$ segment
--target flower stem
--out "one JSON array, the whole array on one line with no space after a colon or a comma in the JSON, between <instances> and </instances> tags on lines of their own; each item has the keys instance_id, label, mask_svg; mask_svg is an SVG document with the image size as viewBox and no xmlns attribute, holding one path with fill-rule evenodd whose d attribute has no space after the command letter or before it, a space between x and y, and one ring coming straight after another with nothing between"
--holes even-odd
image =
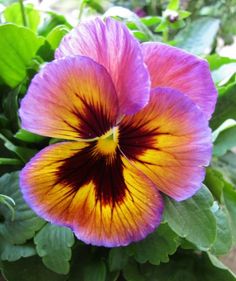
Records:
<instances>
[{"instance_id":1,"label":"flower stem","mask_svg":"<svg viewBox=\"0 0 236 281\"><path fill-rule=\"evenodd\" d=\"M84 0L83 0L80 5L79 9L79 13L78 18L80 22L81 19L83 14L84 8L86 4Z\"/></svg>"},{"instance_id":2,"label":"flower stem","mask_svg":"<svg viewBox=\"0 0 236 281\"><path fill-rule=\"evenodd\" d=\"M162 40L164 43L168 42L169 34L169 30L167 27L163 32L162 36Z\"/></svg>"},{"instance_id":3,"label":"flower stem","mask_svg":"<svg viewBox=\"0 0 236 281\"><path fill-rule=\"evenodd\" d=\"M20 6L22 18L23 24L26 28L27 26L27 20L24 6L23 1L24 0L18 0Z\"/></svg>"}]
</instances>

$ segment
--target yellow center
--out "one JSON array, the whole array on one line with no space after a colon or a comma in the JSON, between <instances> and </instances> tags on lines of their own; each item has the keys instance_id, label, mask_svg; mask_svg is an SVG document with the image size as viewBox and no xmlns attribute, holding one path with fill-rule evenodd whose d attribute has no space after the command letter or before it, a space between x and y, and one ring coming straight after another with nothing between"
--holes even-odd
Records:
<instances>
[{"instance_id":1,"label":"yellow center","mask_svg":"<svg viewBox=\"0 0 236 281\"><path fill-rule=\"evenodd\" d=\"M118 127L114 127L105 134L100 137L99 138L96 145L96 151L102 154L106 155L110 154L114 154L118 145Z\"/></svg>"}]
</instances>

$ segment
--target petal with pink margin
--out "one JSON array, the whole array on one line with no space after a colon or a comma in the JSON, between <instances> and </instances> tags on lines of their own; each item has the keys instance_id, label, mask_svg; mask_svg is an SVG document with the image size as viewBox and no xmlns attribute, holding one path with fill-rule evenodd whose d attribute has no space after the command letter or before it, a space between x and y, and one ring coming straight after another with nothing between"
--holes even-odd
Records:
<instances>
[{"instance_id":1,"label":"petal with pink margin","mask_svg":"<svg viewBox=\"0 0 236 281\"><path fill-rule=\"evenodd\" d=\"M159 87L167 87L175 89L183 93L192 99L200 108L204 113L208 120L210 119L215 107L217 96L217 92L211 77L211 75L207 61L195 56L180 49L160 43L143 43L142 48L145 62L147 65L150 75L152 88Z\"/></svg>"},{"instance_id":2,"label":"petal with pink margin","mask_svg":"<svg viewBox=\"0 0 236 281\"><path fill-rule=\"evenodd\" d=\"M26 95L21 102L21 106L19 111L22 123L22 127L27 130L45 136L70 140L87 139L98 137L106 132L115 125L118 115L118 102L116 93L110 77L105 68L88 57L76 56L72 56L57 60L47 64L33 79Z\"/></svg>"},{"instance_id":3,"label":"petal with pink margin","mask_svg":"<svg viewBox=\"0 0 236 281\"><path fill-rule=\"evenodd\" d=\"M56 52L55 57L59 58L70 55L81 55L89 57L105 67L109 73L115 86L119 101L120 109L120 114L133 114L142 108L148 103L150 91L150 81L148 72L146 66L143 61L143 57L140 45L136 39L129 32L125 25L110 18L108 18L103 21L97 17L96 19L83 22L73 29L69 34L65 36Z\"/></svg>"},{"instance_id":4,"label":"petal with pink margin","mask_svg":"<svg viewBox=\"0 0 236 281\"><path fill-rule=\"evenodd\" d=\"M143 109L134 115L124 117L119 126L119 147L123 153L135 167L146 175L156 186L159 190L178 201L184 200L190 197L199 190L204 179L205 175L205 166L209 165L211 158L212 146L211 131L208 126L208 122L203 113L188 97L175 90L168 88L156 88L152 90L149 104Z\"/></svg>"},{"instance_id":5,"label":"petal with pink margin","mask_svg":"<svg viewBox=\"0 0 236 281\"><path fill-rule=\"evenodd\" d=\"M118 246L124 246L132 242L140 240L144 238L150 233L154 231L161 221L163 209L163 202L162 197L152 182L140 172L133 167L126 158L117 152L115 158L111 161L102 155L92 153L96 147L96 142L91 143L81 142L64 142L49 146L41 151L31 159L20 173L20 186L25 200L36 213L52 223L71 227L77 237L86 243L101 246L111 247Z\"/></svg>"}]
</instances>

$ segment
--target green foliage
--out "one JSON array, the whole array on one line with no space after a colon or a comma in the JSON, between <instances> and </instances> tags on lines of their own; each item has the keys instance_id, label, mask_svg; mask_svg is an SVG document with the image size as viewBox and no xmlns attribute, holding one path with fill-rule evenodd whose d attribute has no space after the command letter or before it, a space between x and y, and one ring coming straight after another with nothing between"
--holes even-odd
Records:
<instances>
[{"instance_id":1,"label":"green foliage","mask_svg":"<svg viewBox=\"0 0 236 281\"><path fill-rule=\"evenodd\" d=\"M236 73L236 62L230 62L232 63L228 63L221 66L216 70L212 72L212 76L215 83L221 86L225 84L229 81L232 76Z\"/></svg>"},{"instance_id":2,"label":"green foliage","mask_svg":"<svg viewBox=\"0 0 236 281\"><path fill-rule=\"evenodd\" d=\"M92 261L85 267L84 272L84 281L105 281L106 279L106 267L104 261L100 260L95 260L97 261Z\"/></svg>"},{"instance_id":3,"label":"green foliage","mask_svg":"<svg viewBox=\"0 0 236 281\"><path fill-rule=\"evenodd\" d=\"M6 21L6 22L13 23L19 25L24 25L22 18L21 12L21 8L19 3L13 3L13 4L7 7L4 11L4 17ZM35 10L32 4L27 4L29 5L25 5L25 10L27 27L28 27L34 31L36 31L40 22L40 16L39 11Z\"/></svg>"},{"instance_id":4,"label":"green foliage","mask_svg":"<svg viewBox=\"0 0 236 281\"><path fill-rule=\"evenodd\" d=\"M37 230L38 230L44 225L44 221L35 215L31 209L27 206L20 192L19 187L18 173L13 173L9 174L6 174L0 178L0 193L6 195L10 197L14 200L15 204L14 211L14 219L9 209L6 205L0 204L0 213L4 220L0 223L0 233L3 238L13 244L21 244L26 242L26 240L32 238Z\"/></svg>"},{"instance_id":5,"label":"green foliage","mask_svg":"<svg viewBox=\"0 0 236 281\"><path fill-rule=\"evenodd\" d=\"M107 280L112 281L116 281L117 276L117 272L113 272L109 273L107 270L107 266L105 262L107 258L107 251L105 251L105 248L93 247L82 245L77 244L75 248L72 261L70 275L69 273L68 281L75 281L79 280L88 281L105 281Z\"/></svg>"},{"instance_id":6,"label":"green foliage","mask_svg":"<svg viewBox=\"0 0 236 281\"><path fill-rule=\"evenodd\" d=\"M23 129L21 129L15 134L15 138L28 143L37 143L42 141L46 138L41 136L40 136L27 131Z\"/></svg>"},{"instance_id":7,"label":"green foliage","mask_svg":"<svg viewBox=\"0 0 236 281\"><path fill-rule=\"evenodd\" d=\"M140 270L142 275L144 276L143 280L146 281L191 281L197 281L201 280L208 281L235 281L235 276L222 265L219 260L213 256L205 254L194 254L189 251L181 252L180 250L168 264L163 264L159 267L155 267L148 264L144 265ZM131 279L126 279L129 281L134 281Z\"/></svg>"},{"instance_id":8,"label":"green foliage","mask_svg":"<svg viewBox=\"0 0 236 281\"><path fill-rule=\"evenodd\" d=\"M213 168L215 164L216 166L221 173L223 174L225 179L229 182L230 182L233 187L236 188L236 176L235 172L236 164L236 156L234 152L230 151L225 154L225 155L218 158L216 159L218 160L213 161Z\"/></svg>"},{"instance_id":9,"label":"green foliage","mask_svg":"<svg viewBox=\"0 0 236 281\"><path fill-rule=\"evenodd\" d=\"M130 263L125 267L123 271L123 275L125 279L125 280L130 281L143 281L147 280L145 278L140 271L139 266L135 261L130 261Z\"/></svg>"},{"instance_id":10,"label":"green foliage","mask_svg":"<svg viewBox=\"0 0 236 281\"><path fill-rule=\"evenodd\" d=\"M36 54L37 51L44 41L44 38L39 37L30 30L29 29L12 24L8 24L0 25L0 82L4 82L11 87L15 87L26 78L27 68L32 64L32 60Z\"/></svg>"},{"instance_id":11,"label":"green foliage","mask_svg":"<svg viewBox=\"0 0 236 281\"><path fill-rule=\"evenodd\" d=\"M236 207L235 209L236 201L236 189L229 185L226 185L223 191L223 196L225 204L226 207L228 212L232 229L233 237L234 244L236 244Z\"/></svg>"},{"instance_id":12,"label":"green foliage","mask_svg":"<svg viewBox=\"0 0 236 281\"><path fill-rule=\"evenodd\" d=\"M15 145L10 141L2 134L0 132L0 140L1 138L4 142L5 147L9 150L15 153L22 161L26 163L34 155L37 151L29 148L17 146Z\"/></svg>"},{"instance_id":13,"label":"green foliage","mask_svg":"<svg viewBox=\"0 0 236 281\"><path fill-rule=\"evenodd\" d=\"M155 40L155 36L154 35L147 27L139 17L133 12L125 8L121 7L111 7L104 15L104 17L113 17L121 20L124 21L133 33L135 37L141 41L148 41Z\"/></svg>"},{"instance_id":14,"label":"green foliage","mask_svg":"<svg viewBox=\"0 0 236 281\"><path fill-rule=\"evenodd\" d=\"M29 4L24 5L26 25L22 17L20 5L14 1L0 1L7 6L2 13L0 29L0 176L0 251L0 268L5 279L9 281L131 281L236 281L235 275L216 258L220 255L226 255L236 243L236 154L234 149L236 145L236 59L221 56L215 52L219 36L229 43L236 34L235 21L227 15L236 15L236 0L215 1L211 0L207 1L199 0L181 1L177 0L165 1L111 1L123 7L113 6L106 11L103 17L111 16L125 23L136 38L140 41L159 41L182 48L207 59L219 94L216 109L210 122L213 133L213 159L207 170L204 185L193 197L179 203L166 196L163 220L158 228L143 240L124 247L112 248L96 247L84 244L75 238L71 229L48 223L37 216L25 202L19 189L19 171L32 156L44 147L57 141L28 132L21 128L18 111L19 105L26 92L33 77L45 63L54 59L54 53L64 36L72 27L65 16L52 11L42 11ZM82 1L81 10L77 13L83 18L88 8L92 8L93 12L103 13L106 9L105 1ZM147 15L140 17L136 14L139 9Z\"/></svg>"},{"instance_id":15,"label":"green foliage","mask_svg":"<svg viewBox=\"0 0 236 281\"><path fill-rule=\"evenodd\" d=\"M55 50L59 45L61 40L69 31L68 27L65 25L59 25L50 31L46 38L47 38L48 43L50 44L53 50Z\"/></svg>"},{"instance_id":16,"label":"green foliage","mask_svg":"<svg viewBox=\"0 0 236 281\"><path fill-rule=\"evenodd\" d=\"M117 271L121 270L125 267L129 260L129 257L127 253L126 252L125 248L121 247L117 247L119 248L114 248L110 250L109 254L109 258L108 263L109 261L109 267L110 271Z\"/></svg>"},{"instance_id":17,"label":"green foliage","mask_svg":"<svg viewBox=\"0 0 236 281\"><path fill-rule=\"evenodd\" d=\"M213 54L207 57L208 62L211 70L215 70L217 69L221 66L226 65L230 63L236 62L236 59L234 59L226 57L222 57L215 53L216 54Z\"/></svg>"},{"instance_id":18,"label":"green foliage","mask_svg":"<svg viewBox=\"0 0 236 281\"><path fill-rule=\"evenodd\" d=\"M17 245L9 243L9 242L2 237L0 237L0 248L1 260L4 261L9 261L11 262L19 260L19 259L36 255L36 251L33 244L32 243L28 243L21 245Z\"/></svg>"},{"instance_id":19,"label":"green foliage","mask_svg":"<svg viewBox=\"0 0 236 281\"><path fill-rule=\"evenodd\" d=\"M0 158L0 165L20 165L21 163L22 162L18 159L6 158Z\"/></svg>"},{"instance_id":20,"label":"green foliage","mask_svg":"<svg viewBox=\"0 0 236 281\"><path fill-rule=\"evenodd\" d=\"M235 109L236 105L236 82L231 82L233 83L230 83L225 86L219 88L219 97L216 106L216 108L210 123L212 128L215 129L221 125L225 120L232 118L232 119L236 119L236 113Z\"/></svg>"},{"instance_id":21,"label":"green foliage","mask_svg":"<svg viewBox=\"0 0 236 281\"><path fill-rule=\"evenodd\" d=\"M44 266L39 257L35 256L34 257L26 258L21 259L15 262L3 262L3 268L2 272L4 277L9 281L44 281L48 280L53 281L67 281L67 277L64 275L60 275L53 272L49 270Z\"/></svg>"},{"instance_id":22,"label":"green foliage","mask_svg":"<svg viewBox=\"0 0 236 281\"><path fill-rule=\"evenodd\" d=\"M217 256L223 255L228 253L231 248L232 244L232 235L231 228L229 223L229 219L225 210L220 208L215 212L215 216L217 225L217 232L216 239L213 244L210 250L212 254L216 255Z\"/></svg>"},{"instance_id":23,"label":"green foliage","mask_svg":"<svg viewBox=\"0 0 236 281\"><path fill-rule=\"evenodd\" d=\"M215 156L220 156L224 155L227 151L236 146L236 125L232 126L233 127L228 128L221 133L220 134L216 140L214 144L214 148L213 153Z\"/></svg>"},{"instance_id":24,"label":"green foliage","mask_svg":"<svg viewBox=\"0 0 236 281\"><path fill-rule=\"evenodd\" d=\"M236 244L236 213L235 209L236 199L236 190L235 188L230 182L226 181L224 177L220 171L223 169L221 163L219 165L218 160L217 164L213 163L216 169L209 168L207 172L207 175L205 181L218 201L225 206L227 212L224 213L224 218L219 219L221 220L223 219L228 221L225 221L220 228L223 228L225 236L230 234L226 234L230 228L231 230L231 235L233 239L234 244ZM218 219L218 233L219 231L219 224L220 222L218 217ZM223 242L228 245L230 239L228 239L227 243ZM229 221L230 227L227 227ZM226 232L225 230L226 226L227 230ZM236 165L236 162L233 163ZM218 243L217 241L216 239L216 243ZM225 245L226 247L227 249L227 245ZM226 217L227 214L227 219Z\"/></svg>"},{"instance_id":25,"label":"green foliage","mask_svg":"<svg viewBox=\"0 0 236 281\"><path fill-rule=\"evenodd\" d=\"M151 234L144 240L137 243L132 244L128 246L126 250L128 254L134 256L135 260L140 263L150 262L151 264L158 265L162 262L169 262L169 256L176 252L178 245L179 247L180 241L178 235L170 229L170 227L166 224L161 224L157 230Z\"/></svg>"},{"instance_id":26,"label":"green foliage","mask_svg":"<svg viewBox=\"0 0 236 281\"><path fill-rule=\"evenodd\" d=\"M178 10L180 3L180 1L178 0L171 0L168 5L167 8L167 9L172 10Z\"/></svg>"},{"instance_id":27,"label":"green foliage","mask_svg":"<svg viewBox=\"0 0 236 281\"><path fill-rule=\"evenodd\" d=\"M64 16L51 11L46 13L46 17L44 17L43 22L43 23L40 27L38 33L39 31L39 34L46 37L54 28L61 25L65 25L66 27L70 29L71 27L71 25L69 24Z\"/></svg>"},{"instance_id":28,"label":"green foliage","mask_svg":"<svg viewBox=\"0 0 236 281\"><path fill-rule=\"evenodd\" d=\"M74 243L74 238L73 234L71 230L65 227L61 227L49 224L46 224L37 234L34 239L35 245L36 243L36 248L37 252L42 259L43 263L50 269L55 272L61 274L66 274L70 271L70 266L69 262L71 258L71 248Z\"/></svg>"},{"instance_id":29,"label":"green foliage","mask_svg":"<svg viewBox=\"0 0 236 281\"><path fill-rule=\"evenodd\" d=\"M203 186L201 190L195 195L191 198L182 202L177 202L167 197L165 199L165 208L164 219L175 232L181 237L185 238L189 241L196 245L200 250L206 250L211 247L214 242L216 238L216 220L211 210L213 202L213 198L211 194L206 187Z\"/></svg>"},{"instance_id":30,"label":"green foliage","mask_svg":"<svg viewBox=\"0 0 236 281\"><path fill-rule=\"evenodd\" d=\"M197 55L205 55L210 54L211 51L215 40L216 35L219 29L219 25L220 23L218 19L210 18L205 17L207 18L201 18L191 22L186 28L179 32L175 38L177 42L177 46L184 49Z\"/></svg>"}]
</instances>

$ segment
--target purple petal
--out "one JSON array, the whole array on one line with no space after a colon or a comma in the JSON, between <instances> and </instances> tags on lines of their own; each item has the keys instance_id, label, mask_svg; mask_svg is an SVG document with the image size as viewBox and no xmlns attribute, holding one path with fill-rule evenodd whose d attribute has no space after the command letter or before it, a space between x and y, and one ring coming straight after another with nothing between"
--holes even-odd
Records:
<instances>
[{"instance_id":1,"label":"purple petal","mask_svg":"<svg viewBox=\"0 0 236 281\"><path fill-rule=\"evenodd\" d=\"M65 142L57 144L51 145L40 152L25 166L20 175L20 182L21 190L26 201L36 213L52 223L68 226L73 229L77 237L86 243L101 246L111 247L118 246L124 246L130 243L144 238L156 228L160 223L162 217L163 207L163 202L162 197L152 182L136 169L117 151L112 161L99 154L96 148L97 142Z\"/></svg>"},{"instance_id":2,"label":"purple petal","mask_svg":"<svg viewBox=\"0 0 236 281\"><path fill-rule=\"evenodd\" d=\"M123 118L120 125L119 138L119 145L121 150L137 169L145 174L156 186L161 191L178 201L186 199L193 195L201 187L205 174L205 166L209 165L212 150L211 131L208 126L208 122L203 113L188 97L175 90L168 88L156 88L152 90L149 104L143 109L134 115Z\"/></svg>"},{"instance_id":3,"label":"purple petal","mask_svg":"<svg viewBox=\"0 0 236 281\"><path fill-rule=\"evenodd\" d=\"M70 55L81 55L89 57L105 67L108 71L112 79L116 89L120 106L120 114L133 114L145 106L149 100L150 84L148 72L144 63L140 46L137 40L133 38L128 29L121 23L109 18L104 21L98 18L97 19L84 22L70 32L63 40L56 52L56 58L59 58Z\"/></svg>"},{"instance_id":4,"label":"purple petal","mask_svg":"<svg viewBox=\"0 0 236 281\"><path fill-rule=\"evenodd\" d=\"M208 64L205 60L195 56L180 49L159 43L144 43L142 47L145 63L147 64L151 79L152 88L159 87L169 87L178 90L191 98L200 108L208 119L210 119L215 107L217 96L217 92L211 77L211 75Z\"/></svg>"},{"instance_id":5,"label":"purple petal","mask_svg":"<svg viewBox=\"0 0 236 281\"><path fill-rule=\"evenodd\" d=\"M56 60L46 65L39 74L35 76L31 83L27 93L21 103L20 114L23 129L42 135L52 137L72 140L81 138L86 139L97 137L105 133L116 124L118 113L118 101L114 86L109 75L104 67L98 64L89 58L80 56L75 56Z\"/></svg>"}]
</instances>

